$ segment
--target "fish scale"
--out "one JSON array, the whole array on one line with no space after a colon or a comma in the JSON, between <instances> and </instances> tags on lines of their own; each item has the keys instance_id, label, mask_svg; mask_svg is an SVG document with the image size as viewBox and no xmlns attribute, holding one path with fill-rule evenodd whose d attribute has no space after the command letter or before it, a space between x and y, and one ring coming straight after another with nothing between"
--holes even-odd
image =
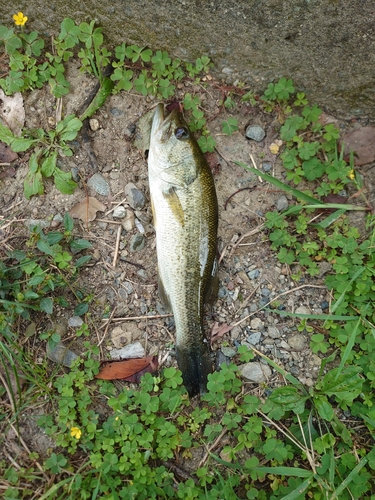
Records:
<instances>
[{"instance_id":1,"label":"fish scale","mask_svg":"<svg viewBox=\"0 0 375 500\"><path fill-rule=\"evenodd\" d=\"M209 347L205 337L203 326L203 311L205 299L210 290L215 268L218 215L217 199L212 174L204 156L186 124L180 111L175 109L168 117L164 118L164 107L161 103L156 109L152 125L149 154L149 182L157 245L159 293L165 305L171 309L174 315L176 330L176 348L178 365L183 375L184 383L190 395L206 392L207 376L212 370Z\"/></svg>"}]
</instances>

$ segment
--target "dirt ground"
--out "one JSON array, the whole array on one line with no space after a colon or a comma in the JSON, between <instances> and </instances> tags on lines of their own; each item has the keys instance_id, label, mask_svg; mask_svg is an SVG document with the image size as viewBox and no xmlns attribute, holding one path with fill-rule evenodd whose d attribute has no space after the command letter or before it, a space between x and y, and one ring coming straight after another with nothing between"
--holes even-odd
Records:
<instances>
[{"instance_id":1,"label":"dirt ground","mask_svg":"<svg viewBox=\"0 0 375 500\"><path fill-rule=\"evenodd\" d=\"M109 349L138 341L146 348L146 355L157 353L164 365L177 363L169 346L173 340L173 323L170 318L152 318L163 312L157 294L155 235L153 231L148 185L147 162L144 153L135 147L132 134L139 118L154 106L156 101L130 92L110 97L94 117L99 122L88 131L85 139L82 132L74 143L74 156L60 159L61 168L78 172L81 179L74 195L63 195L47 180L45 194L26 200L23 194L23 181L28 169L28 153L20 155L12 164L14 173L3 177L0 182L0 216L7 221L13 221L2 234L10 248L17 248L18 243L27 239L28 231L24 224L27 219L50 221L58 215L62 216L89 194L102 202L106 207L88 227L79 219L75 219L74 235L90 240L92 260L81 272L82 287L95 295L90 307L92 317L90 341L101 345L102 358L107 358ZM305 312L322 313L322 304L331 300L323 285L324 271L317 278L295 283L291 278L291 269L280 264L270 246L266 233L260 230L266 211L273 211L282 194L234 162L239 161L262 169L264 163L271 165L271 173L280 179L284 179L279 158L270 152L269 146L277 138L280 125L277 114L265 114L257 107L242 103L232 110L223 109L220 105L223 91L211 84L205 89L203 85L187 82L181 84L177 92L177 100L181 100L186 92L199 95L207 120L207 126L217 143L216 151L207 156L214 175L219 205L218 251L220 256L219 276L220 282L219 298L205 319L208 335L216 322L236 326L212 344L212 349L230 356L228 349L237 347L253 333L260 332L262 337L256 347L307 385L312 385L320 367L320 359L310 351L308 333L299 334L296 320L267 313L261 307L268 301L277 298L280 305L292 312L303 306ZM54 123L56 102L46 89L25 95L26 127L51 127ZM93 86L92 80L72 67L68 76L73 91L63 99L63 116L78 111ZM129 205L123 189L131 182L146 196L146 204L137 214ZM98 172L108 184L111 194L103 197L87 185L91 177ZM248 124L260 125L266 132L265 140L258 142L245 138L245 130ZM132 237L140 231L134 220L140 221L145 230L145 247L132 252L130 246ZM222 133L221 124L229 115L239 119L239 130L230 137ZM71 318L73 310L60 309L53 319L54 325ZM127 219L113 219L113 209L120 204L127 209ZM363 171L369 186L374 186L374 168ZM35 361L45 358L40 345L35 352ZM70 347L79 355L82 351L82 346L78 341ZM103 310L110 310L111 322L103 321ZM63 341L71 337L74 331L69 328ZM342 121L339 125L345 129L352 125ZM274 374L268 384L277 383ZM51 326L40 324L38 330ZM298 334L299 343L293 342Z\"/></svg>"}]
</instances>

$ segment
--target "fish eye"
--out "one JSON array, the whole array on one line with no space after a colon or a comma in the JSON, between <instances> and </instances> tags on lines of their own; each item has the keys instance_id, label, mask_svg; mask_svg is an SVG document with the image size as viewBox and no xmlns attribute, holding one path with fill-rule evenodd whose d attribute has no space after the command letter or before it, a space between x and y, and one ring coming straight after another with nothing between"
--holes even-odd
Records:
<instances>
[{"instance_id":1,"label":"fish eye","mask_svg":"<svg viewBox=\"0 0 375 500\"><path fill-rule=\"evenodd\" d=\"M189 137L189 133L187 129L188 128L183 127L179 127L174 130L175 137L179 140L183 140L188 138Z\"/></svg>"}]
</instances>

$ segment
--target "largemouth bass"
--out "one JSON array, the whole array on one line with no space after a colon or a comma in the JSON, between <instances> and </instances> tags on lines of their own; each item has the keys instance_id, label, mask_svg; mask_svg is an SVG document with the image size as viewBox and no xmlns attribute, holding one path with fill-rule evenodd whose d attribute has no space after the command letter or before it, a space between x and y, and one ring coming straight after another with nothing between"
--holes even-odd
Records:
<instances>
[{"instance_id":1,"label":"largemouth bass","mask_svg":"<svg viewBox=\"0 0 375 500\"><path fill-rule=\"evenodd\" d=\"M209 347L203 329L203 308L216 273L216 247L217 241L218 207L213 177L206 160L198 144L189 130L181 112L175 108L166 118L164 114L164 106L160 103L156 108L152 123L148 162L149 182L156 237L159 294L165 306L173 312L176 328L176 348L178 365L182 373L185 386L190 396L206 392L207 376L212 370Z\"/></svg>"}]
</instances>

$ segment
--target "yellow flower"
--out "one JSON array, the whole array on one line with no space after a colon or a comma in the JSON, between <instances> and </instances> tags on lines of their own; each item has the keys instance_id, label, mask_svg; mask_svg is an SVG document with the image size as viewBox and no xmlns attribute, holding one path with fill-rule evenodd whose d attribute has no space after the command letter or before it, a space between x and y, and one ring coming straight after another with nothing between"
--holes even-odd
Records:
<instances>
[{"instance_id":1,"label":"yellow flower","mask_svg":"<svg viewBox=\"0 0 375 500\"><path fill-rule=\"evenodd\" d=\"M351 170L348 175L348 177L352 180L356 179L355 178L355 174L354 170Z\"/></svg>"},{"instance_id":2,"label":"yellow flower","mask_svg":"<svg viewBox=\"0 0 375 500\"><path fill-rule=\"evenodd\" d=\"M13 17L14 21L17 26L24 26L28 19L29 18L22 13L23 12L18 12L17 14L13 15Z\"/></svg>"},{"instance_id":3,"label":"yellow flower","mask_svg":"<svg viewBox=\"0 0 375 500\"><path fill-rule=\"evenodd\" d=\"M71 436L79 440L82 434L82 431L77 427L72 427L70 431Z\"/></svg>"}]
</instances>

